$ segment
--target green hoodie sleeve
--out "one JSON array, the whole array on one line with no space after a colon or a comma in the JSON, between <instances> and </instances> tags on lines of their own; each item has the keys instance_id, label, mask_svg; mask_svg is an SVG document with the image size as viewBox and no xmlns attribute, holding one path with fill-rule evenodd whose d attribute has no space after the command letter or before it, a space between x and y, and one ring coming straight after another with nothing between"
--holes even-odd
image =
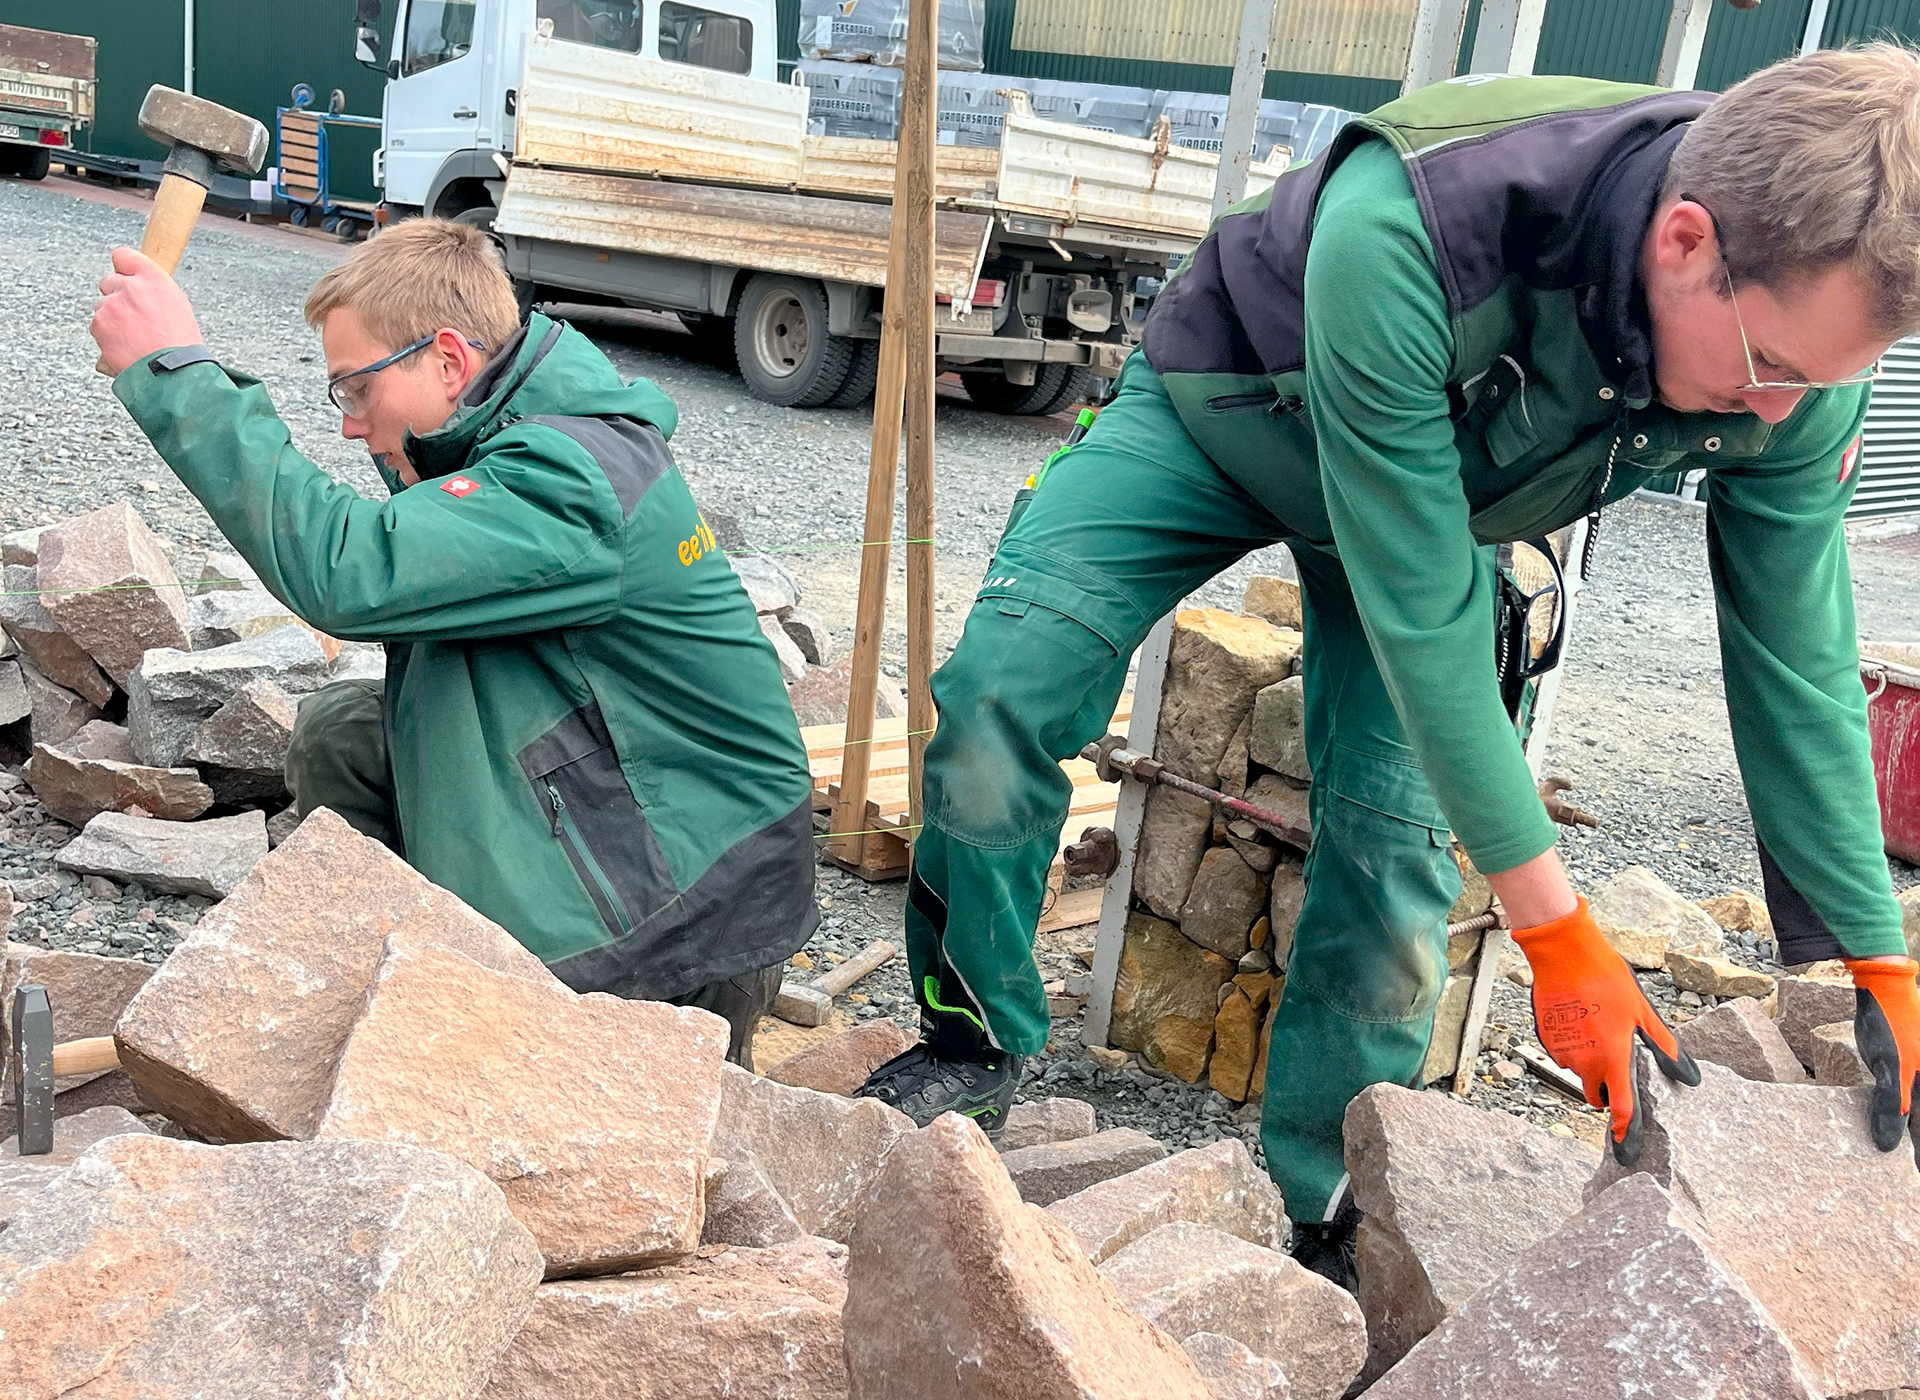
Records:
<instances>
[{"instance_id":1,"label":"green hoodie sleeve","mask_svg":"<svg viewBox=\"0 0 1920 1400\"><path fill-rule=\"evenodd\" d=\"M605 621L620 602L622 514L614 490L589 452L554 430L522 423L495 435L461 472L401 491L386 503L368 501L297 453L260 382L207 361L156 374L149 358L130 367L115 380L115 395L269 590L307 623L344 639L419 641L498 637Z\"/></svg>"},{"instance_id":2,"label":"green hoodie sleeve","mask_svg":"<svg viewBox=\"0 0 1920 1400\"><path fill-rule=\"evenodd\" d=\"M1495 579L1490 551L1475 546L1445 388L1455 345L1433 254L1400 160L1386 144L1372 141L1354 152L1331 178L1320 202L1305 273L1306 380L1329 519L1372 651L1405 732L1451 826L1479 869L1497 874L1551 849L1557 839L1499 695L1493 663Z\"/></svg>"},{"instance_id":3,"label":"green hoodie sleeve","mask_svg":"<svg viewBox=\"0 0 1920 1400\"><path fill-rule=\"evenodd\" d=\"M1761 459L1743 464L1696 463L1708 467L1708 557L1715 591L1725 690L1735 750L1754 827L1767 852L1851 957L1905 953L1901 920L1885 859L1858 657L1844 515L1858 481L1856 449L1869 397L1863 388L1816 392L1772 434Z\"/></svg>"}]
</instances>

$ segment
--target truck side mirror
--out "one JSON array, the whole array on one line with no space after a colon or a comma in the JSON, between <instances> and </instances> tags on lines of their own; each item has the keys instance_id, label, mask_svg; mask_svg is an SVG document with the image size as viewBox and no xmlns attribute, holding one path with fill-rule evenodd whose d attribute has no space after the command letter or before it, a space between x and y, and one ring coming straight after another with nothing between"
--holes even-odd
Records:
<instances>
[{"instance_id":1,"label":"truck side mirror","mask_svg":"<svg viewBox=\"0 0 1920 1400\"><path fill-rule=\"evenodd\" d=\"M377 70L383 67L379 53L380 37L378 31L370 25L362 24L356 28L354 40L354 56L359 63Z\"/></svg>"}]
</instances>

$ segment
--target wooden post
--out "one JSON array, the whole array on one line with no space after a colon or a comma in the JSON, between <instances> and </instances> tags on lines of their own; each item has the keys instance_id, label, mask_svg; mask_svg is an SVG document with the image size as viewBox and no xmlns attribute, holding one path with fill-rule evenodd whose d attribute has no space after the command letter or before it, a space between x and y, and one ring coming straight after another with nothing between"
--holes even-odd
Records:
<instances>
[{"instance_id":1,"label":"wooden post","mask_svg":"<svg viewBox=\"0 0 1920 1400\"><path fill-rule=\"evenodd\" d=\"M933 260L938 0L912 0L910 7L894 209L908 231L900 292L905 301L903 339L905 368L907 584L909 832L917 836L922 818L922 776L924 753L936 719L929 686L932 671L935 585L934 522L934 400L935 362Z\"/></svg>"},{"instance_id":2,"label":"wooden post","mask_svg":"<svg viewBox=\"0 0 1920 1400\"><path fill-rule=\"evenodd\" d=\"M903 290L913 223L905 214L906 142L900 142L891 219L886 298L883 302L881 348L875 394L862 552L856 607L856 623L838 798L831 814L829 854L838 863L854 868L862 864L866 845L866 811L877 686L886 607L907 368L906 335L909 300Z\"/></svg>"}]
</instances>

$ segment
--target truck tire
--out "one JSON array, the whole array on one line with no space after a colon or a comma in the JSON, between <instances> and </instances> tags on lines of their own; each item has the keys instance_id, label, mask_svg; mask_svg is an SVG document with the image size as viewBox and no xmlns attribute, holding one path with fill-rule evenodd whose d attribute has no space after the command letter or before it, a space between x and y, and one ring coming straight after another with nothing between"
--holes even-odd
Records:
<instances>
[{"instance_id":1,"label":"truck tire","mask_svg":"<svg viewBox=\"0 0 1920 1400\"><path fill-rule=\"evenodd\" d=\"M754 396L778 406L819 407L841 390L853 368L858 341L827 333L828 306L825 291L816 280L761 273L754 276L743 290L734 318L734 346L741 376Z\"/></svg>"},{"instance_id":2,"label":"truck tire","mask_svg":"<svg viewBox=\"0 0 1920 1400\"><path fill-rule=\"evenodd\" d=\"M39 181L45 179L49 173L51 162L51 152L45 146L33 150L25 151L15 170L19 178L29 181Z\"/></svg>"},{"instance_id":3,"label":"truck tire","mask_svg":"<svg viewBox=\"0 0 1920 1400\"><path fill-rule=\"evenodd\" d=\"M842 387L821 406L829 408L851 408L860 406L873 397L877 382L880 343L878 339L857 340L853 365Z\"/></svg>"},{"instance_id":4,"label":"truck tire","mask_svg":"<svg viewBox=\"0 0 1920 1400\"><path fill-rule=\"evenodd\" d=\"M1033 416L1050 414L1084 397L1093 377L1086 367L1055 363L1038 365L1033 385L1016 385L1000 374L980 372L961 373L961 380L975 406L994 413Z\"/></svg>"}]
</instances>

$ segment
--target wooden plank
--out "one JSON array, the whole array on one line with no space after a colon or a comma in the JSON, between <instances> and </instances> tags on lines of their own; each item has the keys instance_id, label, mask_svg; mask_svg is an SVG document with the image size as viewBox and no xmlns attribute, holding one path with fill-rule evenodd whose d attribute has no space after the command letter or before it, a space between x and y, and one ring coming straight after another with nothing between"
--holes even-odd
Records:
<instances>
[{"instance_id":1,"label":"wooden plank","mask_svg":"<svg viewBox=\"0 0 1920 1400\"><path fill-rule=\"evenodd\" d=\"M1469 999L1468 1010L1463 1027L1453 1088L1454 1093L1465 1094L1472 1082L1480 1048L1480 1042L1486 1025L1493 986L1498 977L1501 958L1509 942L1509 933L1497 926L1482 932Z\"/></svg>"},{"instance_id":2,"label":"wooden plank","mask_svg":"<svg viewBox=\"0 0 1920 1400\"><path fill-rule=\"evenodd\" d=\"M898 951L891 942L880 939L849 960L838 965L814 980L813 986L830 997L838 996L896 956Z\"/></svg>"},{"instance_id":3,"label":"wooden plank","mask_svg":"<svg viewBox=\"0 0 1920 1400\"><path fill-rule=\"evenodd\" d=\"M1507 1052L1510 1057L1517 1059L1529 1070L1536 1074L1551 1088L1581 1103L1586 1103L1585 1092L1579 1077L1561 1067L1542 1051L1526 1044L1516 1042Z\"/></svg>"},{"instance_id":4,"label":"wooden plank","mask_svg":"<svg viewBox=\"0 0 1920 1400\"><path fill-rule=\"evenodd\" d=\"M887 205L782 192L686 183L521 164L514 167L495 226L502 233L594 247L884 286L888 281L890 209ZM944 209L935 217L935 292L960 299L971 296L992 224L991 217Z\"/></svg>"},{"instance_id":5,"label":"wooden plank","mask_svg":"<svg viewBox=\"0 0 1920 1400\"><path fill-rule=\"evenodd\" d=\"M1098 923L1104 892L1103 888L1088 888L1062 893L1042 917L1037 928L1037 933L1049 933Z\"/></svg>"},{"instance_id":6,"label":"wooden plank","mask_svg":"<svg viewBox=\"0 0 1920 1400\"><path fill-rule=\"evenodd\" d=\"M934 550L935 350L934 321L936 222L934 207L935 99L937 76L938 0L910 0L894 217L906 223L904 275L896 287L906 300L905 352L907 668L909 813L915 830L921 825L924 754L937 719L929 688L934 665L935 554Z\"/></svg>"}]
</instances>

